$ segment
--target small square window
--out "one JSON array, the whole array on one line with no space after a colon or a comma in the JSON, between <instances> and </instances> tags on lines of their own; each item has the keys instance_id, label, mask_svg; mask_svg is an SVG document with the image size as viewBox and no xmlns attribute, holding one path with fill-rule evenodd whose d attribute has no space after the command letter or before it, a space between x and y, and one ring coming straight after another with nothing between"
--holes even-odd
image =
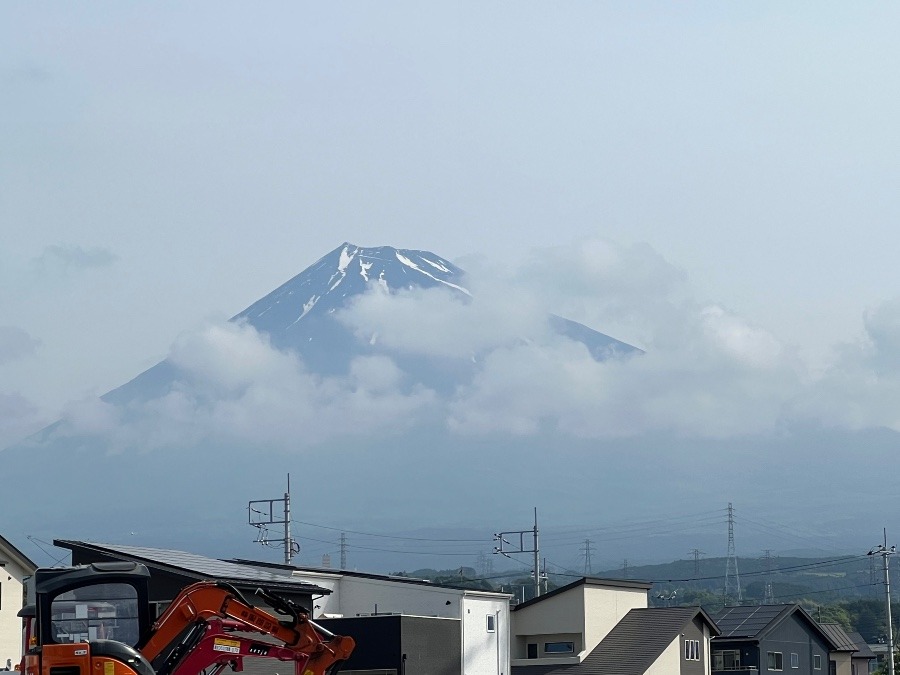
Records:
<instances>
[{"instance_id":1,"label":"small square window","mask_svg":"<svg viewBox=\"0 0 900 675\"><path fill-rule=\"evenodd\" d=\"M487 614L486 617L487 632L495 632L495 616L492 614Z\"/></svg>"},{"instance_id":2,"label":"small square window","mask_svg":"<svg viewBox=\"0 0 900 675\"><path fill-rule=\"evenodd\" d=\"M767 652L767 669L771 671L783 671L783 653L779 652Z\"/></svg>"}]
</instances>

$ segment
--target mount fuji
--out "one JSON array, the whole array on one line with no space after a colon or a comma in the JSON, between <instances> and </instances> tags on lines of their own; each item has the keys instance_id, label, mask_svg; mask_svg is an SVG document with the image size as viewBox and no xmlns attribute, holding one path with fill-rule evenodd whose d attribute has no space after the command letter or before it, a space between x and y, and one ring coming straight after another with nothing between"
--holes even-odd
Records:
<instances>
[{"instance_id":1,"label":"mount fuji","mask_svg":"<svg viewBox=\"0 0 900 675\"><path fill-rule=\"evenodd\" d=\"M395 294L404 290L441 288L467 302L472 296L466 285L466 273L454 264L429 251L393 248L389 246L363 247L344 242L312 265L233 317L232 322L244 322L266 336L274 347L299 354L309 371L324 375L345 373L354 356L388 353L373 333L363 340L339 320L339 313L367 291ZM597 361L643 353L640 349L571 320L551 314L546 317L551 331L584 345ZM178 376L177 368L167 359L102 397L108 402L119 403L162 395ZM445 360L391 353L391 357L418 380L443 390L458 384L458 375L471 371L472 361L449 363Z\"/></svg>"}]
</instances>

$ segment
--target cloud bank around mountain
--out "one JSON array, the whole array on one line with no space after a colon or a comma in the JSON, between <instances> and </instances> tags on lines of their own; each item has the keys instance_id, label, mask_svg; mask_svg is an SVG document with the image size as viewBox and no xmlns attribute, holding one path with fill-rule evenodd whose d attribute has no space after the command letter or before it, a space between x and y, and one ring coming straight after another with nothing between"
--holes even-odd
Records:
<instances>
[{"instance_id":1,"label":"cloud bank around mountain","mask_svg":"<svg viewBox=\"0 0 900 675\"><path fill-rule=\"evenodd\" d=\"M498 434L525 436L546 432L591 439L654 434L716 439L789 433L795 425L835 426L846 429L885 427L900 431L900 299L865 312L865 340L837 346L832 364L822 372L811 373L791 345L722 304L703 302L694 296L687 275L646 245L626 246L594 239L578 246L537 251L527 259L498 268L494 261L468 262L471 299L444 289L412 289L389 295L375 284L338 313L339 320L363 342L377 342L383 353L354 359L345 376L316 376L296 354L275 349L266 336L247 325L213 324L179 337L168 358L181 374L175 386L163 396L124 407L91 400L72 406L60 433L102 433L115 448L187 445L207 439L288 450L341 438L364 439L367 434L398 434L418 425L465 437ZM552 311L645 349L645 354L597 362L583 345L553 332L547 320ZM457 368L462 382L451 392L440 392L416 382L401 366L407 356L441 359Z\"/></svg>"}]
</instances>

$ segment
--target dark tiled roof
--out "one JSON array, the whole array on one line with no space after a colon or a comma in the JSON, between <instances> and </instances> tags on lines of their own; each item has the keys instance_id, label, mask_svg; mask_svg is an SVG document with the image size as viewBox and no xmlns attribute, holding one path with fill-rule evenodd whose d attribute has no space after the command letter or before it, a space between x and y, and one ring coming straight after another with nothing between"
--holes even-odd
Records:
<instances>
[{"instance_id":1,"label":"dark tiled roof","mask_svg":"<svg viewBox=\"0 0 900 675\"><path fill-rule=\"evenodd\" d=\"M713 617L721 632L720 638L757 638L784 618L800 607L792 604L790 605L771 605L749 606L726 607Z\"/></svg>"},{"instance_id":2,"label":"dark tiled roof","mask_svg":"<svg viewBox=\"0 0 900 675\"><path fill-rule=\"evenodd\" d=\"M848 651L852 652L857 651L857 647L851 637L846 633L841 625L836 623L819 623L820 628L825 632L837 648L833 651Z\"/></svg>"},{"instance_id":3,"label":"dark tiled roof","mask_svg":"<svg viewBox=\"0 0 900 675\"><path fill-rule=\"evenodd\" d=\"M721 632L717 639L721 641L730 640L737 640L758 641L771 631L790 615L798 614L800 619L808 625L813 632L818 634L831 650L838 648L832 639L812 617L797 604L787 604L785 605L769 605L726 607L713 617Z\"/></svg>"},{"instance_id":4,"label":"dark tiled roof","mask_svg":"<svg viewBox=\"0 0 900 675\"><path fill-rule=\"evenodd\" d=\"M269 588L303 593L328 594L329 590L296 579L284 572L275 572L256 567L229 562L181 551L135 546L103 544L65 540L55 540L54 545L73 550L79 549L143 563L155 567L177 572L200 579L213 579L229 582L239 586L260 585Z\"/></svg>"},{"instance_id":5,"label":"dark tiled roof","mask_svg":"<svg viewBox=\"0 0 900 675\"><path fill-rule=\"evenodd\" d=\"M872 659L877 658L876 655L868 645L859 632L849 632L848 634L851 639L857 648L857 652L853 654L853 658L867 658Z\"/></svg>"},{"instance_id":6,"label":"dark tiled roof","mask_svg":"<svg viewBox=\"0 0 900 675\"><path fill-rule=\"evenodd\" d=\"M649 590L652 586L651 582L633 580L611 579L596 577L584 577L571 583L517 605L513 610L518 610L525 608L582 585L632 589L641 590Z\"/></svg>"},{"instance_id":7,"label":"dark tiled roof","mask_svg":"<svg viewBox=\"0 0 900 675\"><path fill-rule=\"evenodd\" d=\"M699 607L658 608L632 609L581 663L561 666L517 666L513 668L513 675L603 675L642 675L680 634L685 626L699 615L712 629L713 635L717 632L716 627L709 616Z\"/></svg>"}]
</instances>

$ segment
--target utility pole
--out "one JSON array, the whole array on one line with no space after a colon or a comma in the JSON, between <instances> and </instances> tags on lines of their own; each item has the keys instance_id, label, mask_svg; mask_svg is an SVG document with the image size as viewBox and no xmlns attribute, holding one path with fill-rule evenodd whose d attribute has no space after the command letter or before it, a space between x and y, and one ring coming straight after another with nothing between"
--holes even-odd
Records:
<instances>
[{"instance_id":1,"label":"utility pole","mask_svg":"<svg viewBox=\"0 0 900 675\"><path fill-rule=\"evenodd\" d=\"M885 607L887 624L888 640L888 675L895 675L894 670L894 643L891 612L891 601L889 575L889 556L896 554L896 546L887 547L886 529L885 528L883 544L880 544L869 551L867 555L874 556L881 556L883 561L883 566L885 593Z\"/></svg>"},{"instance_id":2,"label":"utility pole","mask_svg":"<svg viewBox=\"0 0 900 675\"><path fill-rule=\"evenodd\" d=\"M248 521L250 525L259 528L260 534L257 541L263 545L269 545L267 535L267 525L274 525L283 524L284 528L283 544L284 550L284 565L291 565L291 559L300 551L299 544L292 539L290 526L291 522L290 509L290 475L287 474L287 489L282 499L253 500L248 503ZM276 514L279 506L284 510L280 520Z\"/></svg>"},{"instance_id":3,"label":"utility pole","mask_svg":"<svg viewBox=\"0 0 900 675\"><path fill-rule=\"evenodd\" d=\"M584 543L584 547L585 548L581 549L584 557L584 575L589 577L592 573L592 567L591 554L592 552L591 545L593 542L589 539L585 539Z\"/></svg>"},{"instance_id":4,"label":"utility pole","mask_svg":"<svg viewBox=\"0 0 900 675\"><path fill-rule=\"evenodd\" d=\"M536 598L540 596L541 584L539 573L539 554L538 531L537 510L534 506L533 546L534 552L535 591L535 596Z\"/></svg>"},{"instance_id":5,"label":"utility pole","mask_svg":"<svg viewBox=\"0 0 900 675\"><path fill-rule=\"evenodd\" d=\"M700 573L700 567L699 562L701 556L706 554L698 549L694 548L690 552L693 557L694 561L694 577L699 579Z\"/></svg>"},{"instance_id":6,"label":"utility pole","mask_svg":"<svg viewBox=\"0 0 900 675\"><path fill-rule=\"evenodd\" d=\"M727 607L729 598L734 598L739 606L742 604L742 595L734 542L734 516L732 503L729 502L727 510L728 516L728 538L726 562L725 582L723 592L723 603Z\"/></svg>"},{"instance_id":7,"label":"utility pole","mask_svg":"<svg viewBox=\"0 0 900 675\"><path fill-rule=\"evenodd\" d=\"M347 570L347 551L346 534L342 532L340 536L340 568L342 571Z\"/></svg>"},{"instance_id":8,"label":"utility pole","mask_svg":"<svg viewBox=\"0 0 900 675\"><path fill-rule=\"evenodd\" d=\"M499 541L499 545L494 547L493 553L503 555L511 559L511 554L522 553L533 553L533 572L534 594L535 598L540 596L541 584L539 561L539 536L537 516L537 510L535 506L534 511L534 524L532 529L528 530L502 532L494 534L494 540ZM531 548L526 548L525 537L529 532L533 535L533 543ZM514 542L514 535L519 537L518 546ZM512 541L506 538L508 535Z\"/></svg>"}]
</instances>

